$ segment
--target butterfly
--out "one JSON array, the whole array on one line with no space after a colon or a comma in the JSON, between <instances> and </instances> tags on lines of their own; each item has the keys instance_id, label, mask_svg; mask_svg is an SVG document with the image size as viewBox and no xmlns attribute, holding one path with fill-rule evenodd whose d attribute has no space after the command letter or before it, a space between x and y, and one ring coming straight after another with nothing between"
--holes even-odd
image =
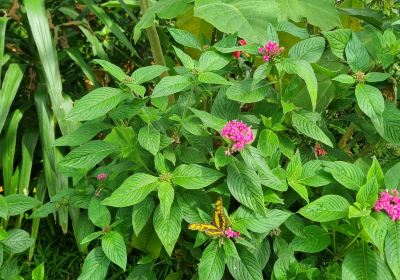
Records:
<instances>
[{"instance_id":1,"label":"butterfly","mask_svg":"<svg viewBox=\"0 0 400 280\"><path fill-rule=\"evenodd\" d=\"M215 206L213 214L213 220L210 224L204 223L199 223L189 224L188 229L203 232L207 235L213 237L225 237L225 232L228 227L230 227L230 223L229 218L225 215L223 206L223 202L221 197L220 196L215 204Z\"/></svg>"}]
</instances>

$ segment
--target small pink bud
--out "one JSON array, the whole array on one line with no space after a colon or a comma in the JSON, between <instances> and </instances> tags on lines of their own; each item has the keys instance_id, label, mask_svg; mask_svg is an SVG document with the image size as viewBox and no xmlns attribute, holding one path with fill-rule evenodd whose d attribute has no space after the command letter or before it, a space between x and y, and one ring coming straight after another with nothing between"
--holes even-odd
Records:
<instances>
[{"instance_id":1,"label":"small pink bud","mask_svg":"<svg viewBox=\"0 0 400 280\"><path fill-rule=\"evenodd\" d=\"M109 176L105 173L101 173L96 176L97 180L102 181L107 180L105 179Z\"/></svg>"}]
</instances>

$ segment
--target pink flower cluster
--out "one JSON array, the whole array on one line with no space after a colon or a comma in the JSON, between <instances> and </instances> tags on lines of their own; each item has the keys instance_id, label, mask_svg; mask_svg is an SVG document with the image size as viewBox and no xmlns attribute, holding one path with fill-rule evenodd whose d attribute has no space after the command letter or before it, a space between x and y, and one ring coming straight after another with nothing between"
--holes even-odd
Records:
<instances>
[{"instance_id":1,"label":"pink flower cluster","mask_svg":"<svg viewBox=\"0 0 400 280\"><path fill-rule=\"evenodd\" d=\"M96 176L97 180L102 181L107 180L105 179L109 176L105 173L101 173Z\"/></svg>"},{"instance_id":2,"label":"pink flower cluster","mask_svg":"<svg viewBox=\"0 0 400 280\"><path fill-rule=\"evenodd\" d=\"M380 211L384 210L389 216L393 221L399 220L400 218L400 201L399 192L395 189L390 191L386 190L385 191L381 193L379 198L376 202L374 207L376 211L380 212Z\"/></svg>"},{"instance_id":3,"label":"pink flower cluster","mask_svg":"<svg viewBox=\"0 0 400 280\"><path fill-rule=\"evenodd\" d=\"M232 148L228 147L228 149L225 153L229 155L234 152L243 150L246 144L252 143L254 139L254 135L250 127L244 123L236 120L232 120L227 123L221 130L221 136L232 141L234 143Z\"/></svg>"},{"instance_id":4,"label":"pink flower cluster","mask_svg":"<svg viewBox=\"0 0 400 280\"><path fill-rule=\"evenodd\" d=\"M271 61L272 60L276 57L280 55L284 50L284 47L280 47L278 43L271 41L270 41L266 43L265 46L258 49L258 52L263 55L263 60L267 62Z\"/></svg>"},{"instance_id":5,"label":"pink flower cluster","mask_svg":"<svg viewBox=\"0 0 400 280\"><path fill-rule=\"evenodd\" d=\"M236 238L240 236L240 232L237 232L231 229L233 228L229 227L228 230L225 231L225 234L227 238Z\"/></svg>"},{"instance_id":6,"label":"pink flower cluster","mask_svg":"<svg viewBox=\"0 0 400 280\"><path fill-rule=\"evenodd\" d=\"M327 154L327 151L321 147L321 146L318 142L315 146L314 150L317 156L320 157L318 156L323 156Z\"/></svg>"}]
</instances>

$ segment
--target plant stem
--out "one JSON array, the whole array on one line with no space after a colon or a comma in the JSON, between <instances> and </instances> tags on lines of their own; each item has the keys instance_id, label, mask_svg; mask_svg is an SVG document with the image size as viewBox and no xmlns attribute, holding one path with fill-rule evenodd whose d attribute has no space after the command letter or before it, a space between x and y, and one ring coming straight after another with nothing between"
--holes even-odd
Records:
<instances>
[{"instance_id":1,"label":"plant stem","mask_svg":"<svg viewBox=\"0 0 400 280\"><path fill-rule=\"evenodd\" d=\"M339 254L339 256L343 256L343 255L354 243L358 238L360 235L362 231L360 230L357 235L352 238L352 239Z\"/></svg>"},{"instance_id":2,"label":"plant stem","mask_svg":"<svg viewBox=\"0 0 400 280\"><path fill-rule=\"evenodd\" d=\"M159 65L166 66L165 60L161 46L158 34L155 25L153 25L146 29L146 30L149 42L150 42L151 50L155 63ZM140 0L140 4L142 13L143 16L149 7L149 3L148 0ZM175 99L174 95L169 95L171 96L168 96L169 103L170 105L174 103L175 103ZM168 76L168 72L164 72L161 76L162 77Z\"/></svg>"},{"instance_id":3,"label":"plant stem","mask_svg":"<svg viewBox=\"0 0 400 280\"><path fill-rule=\"evenodd\" d=\"M348 141L353 134L356 127L352 122L346 129L345 133L343 135L338 144L338 147L341 149L345 149L346 146Z\"/></svg>"}]
</instances>

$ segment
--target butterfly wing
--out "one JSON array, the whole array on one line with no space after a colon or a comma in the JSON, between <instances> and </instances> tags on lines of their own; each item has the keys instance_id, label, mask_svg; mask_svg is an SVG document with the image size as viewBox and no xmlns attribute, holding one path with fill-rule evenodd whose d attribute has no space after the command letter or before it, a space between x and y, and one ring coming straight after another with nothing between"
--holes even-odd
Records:
<instances>
[{"instance_id":1,"label":"butterfly wing","mask_svg":"<svg viewBox=\"0 0 400 280\"><path fill-rule=\"evenodd\" d=\"M189 224L189 225L188 229L192 230L196 230L204 233L212 237L217 237L222 236L224 235L224 231L223 231L214 225L210 224L200 223L196 223L192 224Z\"/></svg>"},{"instance_id":2,"label":"butterfly wing","mask_svg":"<svg viewBox=\"0 0 400 280\"><path fill-rule=\"evenodd\" d=\"M215 207L213 217L213 224L223 231L224 232L230 226L230 222L228 217L225 214L223 206L223 201L221 197L219 197L215 205Z\"/></svg>"}]
</instances>

